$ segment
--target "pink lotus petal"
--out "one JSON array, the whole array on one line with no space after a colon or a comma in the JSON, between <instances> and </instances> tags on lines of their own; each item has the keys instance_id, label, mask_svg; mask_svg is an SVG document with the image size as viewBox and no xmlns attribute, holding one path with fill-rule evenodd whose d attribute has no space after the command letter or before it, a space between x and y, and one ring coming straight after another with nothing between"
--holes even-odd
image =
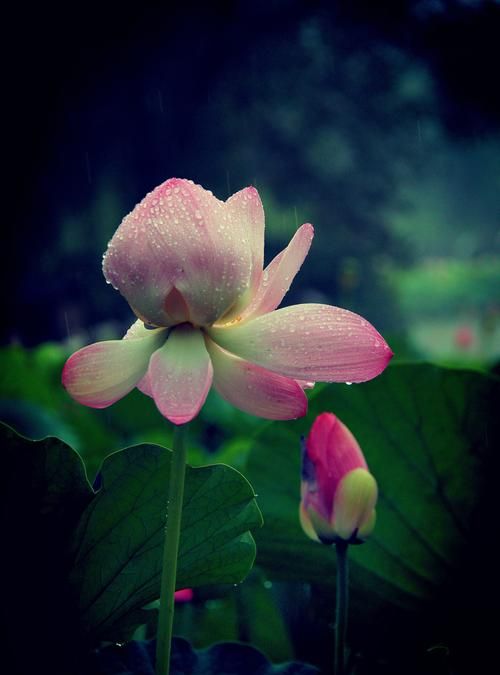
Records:
<instances>
[{"instance_id":1,"label":"pink lotus petal","mask_svg":"<svg viewBox=\"0 0 500 675\"><path fill-rule=\"evenodd\" d=\"M315 382L314 381L302 380L298 380L300 379L296 380L298 383L302 388L303 389L310 389L314 388L315 384Z\"/></svg>"},{"instance_id":2,"label":"pink lotus petal","mask_svg":"<svg viewBox=\"0 0 500 675\"><path fill-rule=\"evenodd\" d=\"M252 187L247 187L231 196L226 202L230 213L234 231L241 237L241 243L249 248L251 256L251 273L249 290L252 296L258 286L263 267L264 255L264 213L262 204L257 190Z\"/></svg>"},{"instance_id":3,"label":"pink lotus petal","mask_svg":"<svg viewBox=\"0 0 500 675\"><path fill-rule=\"evenodd\" d=\"M153 394L148 370L142 379L136 384L137 389L138 389L144 394L152 398L153 398Z\"/></svg>"},{"instance_id":4,"label":"pink lotus petal","mask_svg":"<svg viewBox=\"0 0 500 675\"><path fill-rule=\"evenodd\" d=\"M201 331L187 324L182 324L172 330L165 345L156 351L151 358L148 372L149 382L155 403L162 414L175 424L184 424L196 416L204 403L212 382L213 370Z\"/></svg>"},{"instance_id":5,"label":"pink lotus petal","mask_svg":"<svg viewBox=\"0 0 500 675\"><path fill-rule=\"evenodd\" d=\"M307 454L315 469L315 480L317 488L312 493L317 502L317 509L327 520L331 519L335 493L340 482L345 475L356 468L368 468L359 444L348 428L332 413L322 413L315 420L306 441Z\"/></svg>"},{"instance_id":6,"label":"pink lotus petal","mask_svg":"<svg viewBox=\"0 0 500 675\"><path fill-rule=\"evenodd\" d=\"M278 254L263 272L259 286L251 302L241 315L243 321L271 311L277 308L290 287L293 280L300 268L310 248L314 234L314 227L310 224L306 223L299 228L286 248Z\"/></svg>"},{"instance_id":7,"label":"pink lotus petal","mask_svg":"<svg viewBox=\"0 0 500 675\"><path fill-rule=\"evenodd\" d=\"M123 339L128 339L140 337L146 337L151 334L151 329L146 329L142 320L137 320L129 329ZM141 392L150 397L153 396L149 379L148 371L144 376L136 385L136 386Z\"/></svg>"},{"instance_id":8,"label":"pink lotus petal","mask_svg":"<svg viewBox=\"0 0 500 675\"><path fill-rule=\"evenodd\" d=\"M244 359L286 376L302 380L356 382L369 380L383 371L392 356L392 352L383 338L370 323L358 315L347 310L320 304L304 304L279 309L249 321L209 329L208 333L218 345Z\"/></svg>"},{"instance_id":9,"label":"pink lotus petal","mask_svg":"<svg viewBox=\"0 0 500 675\"><path fill-rule=\"evenodd\" d=\"M163 329L148 331L149 335L132 339L114 340L96 343L79 350L69 358L64 367L62 377L63 385L71 396L78 402L93 408L105 408L123 397L133 389L146 372L151 355L165 340L167 332Z\"/></svg>"},{"instance_id":10,"label":"pink lotus petal","mask_svg":"<svg viewBox=\"0 0 500 675\"><path fill-rule=\"evenodd\" d=\"M238 211L233 204L228 205L215 198L212 193L187 180L170 179L148 194L122 222L109 244L103 263L103 271L108 281L121 292L139 317L149 323L165 327L179 321L178 311L182 304L178 295L170 306L167 299L175 288L189 311L189 320L198 325L210 324L228 310L249 287L252 270L252 250L245 240L247 223L238 221ZM169 311L173 306L175 316L170 316Z\"/></svg>"},{"instance_id":11,"label":"pink lotus petal","mask_svg":"<svg viewBox=\"0 0 500 675\"><path fill-rule=\"evenodd\" d=\"M166 337L166 333L164 329L156 329L146 328L143 321L137 319L129 328L123 338L124 340L137 339L151 337L152 334L158 334L158 331L162 331L164 337Z\"/></svg>"},{"instance_id":12,"label":"pink lotus petal","mask_svg":"<svg viewBox=\"0 0 500 675\"><path fill-rule=\"evenodd\" d=\"M214 370L214 387L224 399L238 408L256 416L268 419L280 420L293 419L305 415L307 411L307 399L301 387L295 380L281 376L235 356L217 346L214 342L207 338L206 342Z\"/></svg>"}]
</instances>

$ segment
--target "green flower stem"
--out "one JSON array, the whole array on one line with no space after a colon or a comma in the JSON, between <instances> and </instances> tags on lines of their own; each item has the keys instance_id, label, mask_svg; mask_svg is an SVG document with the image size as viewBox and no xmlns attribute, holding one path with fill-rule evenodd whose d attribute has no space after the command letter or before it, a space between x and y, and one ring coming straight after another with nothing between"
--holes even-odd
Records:
<instances>
[{"instance_id":1,"label":"green flower stem","mask_svg":"<svg viewBox=\"0 0 500 675\"><path fill-rule=\"evenodd\" d=\"M337 567L336 588L336 607L335 630L335 652L334 675L344 675L345 669L345 648L347 624L348 604L348 560L347 556L349 543L340 539L336 544Z\"/></svg>"},{"instance_id":2,"label":"green flower stem","mask_svg":"<svg viewBox=\"0 0 500 675\"><path fill-rule=\"evenodd\" d=\"M174 598L183 501L186 460L186 449L185 440L187 425L175 426L173 442L173 452L169 483L169 493L163 555L160 595L160 604L158 620L156 657L156 675L169 675L173 619L174 613Z\"/></svg>"}]
</instances>

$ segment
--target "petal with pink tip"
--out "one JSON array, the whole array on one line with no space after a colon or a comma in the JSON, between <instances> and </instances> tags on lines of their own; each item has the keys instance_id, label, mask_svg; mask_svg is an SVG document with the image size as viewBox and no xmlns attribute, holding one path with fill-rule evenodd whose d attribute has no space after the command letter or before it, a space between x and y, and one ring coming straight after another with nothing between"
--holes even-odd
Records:
<instances>
[{"instance_id":1,"label":"petal with pink tip","mask_svg":"<svg viewBox=\"0 0 500 675\"><path fill-rule=\"evenodd\" d=\"M358 468L368 469L367 465L359 444L351 432L334 414L326 412L321 414L316 418L306 439L307 456L314 466L315 480L317 487L317 494L322 513L327 519L331 518L335 493L339 484L345 475L351 471Z\"/></svg>"},{"instance_id":2,"label":"petal with pink tip","mask_svg":"<svg viewBox=\"0 0 500 675\"><path fill-rule=\"evenodd\" d=\"M213 327L208 331L213 340L220 346L244 359L286 376L301 380L359 382L370 380L384 370L392 356L392 352L383 338L370 323L360 316L347 310L320 304L304 304L279 309L246 322L236 323L223 327Z\"/></svg>"},{"instance_id":3,"label":"petal with pink tip","mask_svg":"<svg viewBox=\"0 0 500 675\"><path fill-rule=\"evenodd\" d=\"M183 324L172 330L165 345L154 353L150 361L148 376L153 397L158 408L163 415L175 424L184 424L196 416L204 403L212 382L213 370L201 331L187 324Z\"/></svg>"},{"instance_id":4,"label":"petal with pink tip","mask_svg":"<svg viewBox=\"0 0 500 675\"><path fill-rule=\"evenodd\" d=\"M250 281L247 293L243 295L230 311L231 316L240 310L254 294L259 284L263 268L264 254L264 228L265 220L263 207L257 190L252 187L246 187L233 195L225 202L233 225L232 229L239 237L242 245L246 247L250 256L251 264L251 270Z\"/></svg>"},{"instance_id":5,"label":"petal with pink tip","mask_svg":"<svg viewBox=\"0 0 500 675\"><path fill-rule=\"evenodd\" d=\"M133 389L146 372L151 355L161 346L166 336L166 330L149 331L149 336L128 339L99 342L79 350L69 358L64 367L62 377L63 385L74 399L80 403L95 408L105 408L122 398Z\"/></svg>"},{"instance_id":6,"label":"petal with pink tip","mask_svg":"<svg viewBox=\"0 0 500 675\"><path fill-rule=\"evenodd\" d=\"M160 329L150 328L146 328L143 321L138 319L131 325L122 339L126 340L151 337L154 334L158 334L158 331L162 331L165 336L165 330L161 328Z\"/></svg>"},{"instance_id":7,"label":"petal with pink tip","mask_svg":"<svg viewBox=\"0 0 500 675\"><path fill-rule=\"evenodd\" d=\"M147 329L144 325L143 321L137 320L129 329L123 339L128 339L140 337L146 337L151 334L151 329ZM146 395L152 397L151 384L150 386L148 371L144 376L136 385L139 390ZM156 329L160 331L165 329ZM166 338L166 331L165 333L165 340Z\"/></svg>"},{"instance_id":8,"label":"petal with pink tip","mask_svg":"<svg viewBox=\"0 0 500 675\"><path fill-rule=\"evenodd\" d=\"M251 302L241 315L242 321L271 311L277 308L290 287L293 280L300 268L310 248L314 234L314 227L310 224L306 223L299 228L286 248L278 254L266 268L262 274L258 288Z\"/></svg>"},{"instance_id":9,"label":"petal with pink tip","mask_svg":"<svg viewBox=\"0 0 500 675\"><path fill-rule=\"evenodd\" d=\"M221 202L208 191L190 181L179 179L170 179L148 194L122 222L109 244L103 262L103 271L108 281L121 292L139 317L153 325L167 326L178 322L169 313L170 308L167 299L174 290L176 311L185 304L189 315L186 319L201 325L213 322L232 306L249 286L252 266L250 246L241 240L245 225L238 220L234 207Z\"/></svg>"},{"instance_id":10,"label":"petal with pink tip","mask_svg":"<svg viewBox=\"0 0 500 675\"><path fill-rule=\"evenodd\" d=\"M241 359L220 348L214 342L207 338L206 343L214 369L214 376L213 383L215 388L223 398L236 407L253 415L267 419L281 420L294 419L305 415L307 411L307 399L300 385L293 379L284 377Z\"/></svg>"},{"instance_id":11,"label":"petal with pink tip","mask_svg":"<svg viewBox=\"0 0 500 675\"><path fill-rule=\"evenodd\" d=\"M356 468L368 468L359 444L353 434L341 420L332 413L324 412L316 417L306 440L308 454L312 461L321 465L329 479L337 482L347 473Z\"/></svg>"},{"instance_id":12,"label":"petal with pink tip","mask_svg":"<svg viewBox=\"0 0 500 675\"><path fill-rule=\"evenodd\" d=\"M136 386L142 393L152 398L153 398L153 394L148 370L145 375L139 381Z\"/></svg>"}]
</instances>

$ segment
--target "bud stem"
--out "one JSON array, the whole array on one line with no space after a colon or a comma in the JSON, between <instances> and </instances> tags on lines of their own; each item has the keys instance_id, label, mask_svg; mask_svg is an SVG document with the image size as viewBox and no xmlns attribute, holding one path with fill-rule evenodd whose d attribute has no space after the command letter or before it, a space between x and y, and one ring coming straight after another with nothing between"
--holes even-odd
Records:
<instances>
[{"instance_id":1,"label":"bud stem","mask_svg":"<svg viewBox=\"0 0 500 675\"><path fill-rule=\"evenodd\" d=\"M349 543L343 540L337 540L336 545L337 568L336 583L336 607L335 630L335 650L334 675L344 675L345 669L345 647L347 624L348 602L348 560L347 556Z\"/></svg>"},{"instance_id":2,"label":"bud stem","mask_svg":"<svg viewBox=\"0 0 500 675\"><path fill-rule=\"evenodd\" d=\"M173 619L174 613L174 597L181 523L183 502L186 456L185 438L187 425L175 426L173 441L173 450L170 473L168 502L163 554L162 572L160 592L160 603L158 619L156 654L156 675L169 675Z\"/></svg>"}]
</instances>

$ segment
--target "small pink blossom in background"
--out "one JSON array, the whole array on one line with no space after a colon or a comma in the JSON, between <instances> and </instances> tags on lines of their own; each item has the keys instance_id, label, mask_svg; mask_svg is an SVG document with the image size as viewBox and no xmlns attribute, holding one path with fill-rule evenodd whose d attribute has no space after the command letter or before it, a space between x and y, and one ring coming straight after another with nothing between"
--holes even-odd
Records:
<instances>
[{"instance_id":1,"label":"small pink blossom in background","mask_svg":"<svg viewBox=\"0 0 500 675\"><path fill-rule=\"evenodd\" d=\"M454 338L455 344L458 348L463 350L467 350L471 348L474 342L474 333L472 329L468 326L465 325L458 328L455 333Z\"/></svg>"},{"instance_id":2,"label":"small pink blossom in background","mask_svg":"<svg viewBox=\"0 0 500 675\"><path fill-rule=\"evenodd\" d=\"M369 322L350 311L323 304L305 304L277 309L309 251L314 231L311 224L302 224L286 248L264 269L264 213L257 190L248 186L224 202L191 181L171 178L146 196L123 221L109 243L103 262L104 277L125 297L137 318L123 339L97 343L81 349L69 358L63 370L63 383L70 395L82 404L96 408L106 408L136 387L153 398L161 414L177 425L186 423L198 414L212 385L231 404L254 415L270 419L294 419L307 413L307 400L303 389L317 381L361 382L377 376L387 365L393 354L383 338Z\"/></svg>"},{"instance_id":3,"label":"small pink blossom in background","mask_svg":"<svg viewBox=\"0 0 500 675\"><path fill-rule=\"evenodd\" d=\"M375 523L375 506L377 498L377 487L375 479L369 472L364 456L356 440L348 428L333 413L322 413L315 420L303 448L300 515L300 521L305 533L313 540L325 543L333 543L339 539L353 543L361 543L371 532Z\"/></svg>"},{"instance_id":4,"label":"small pink blossom in background","mask_svg":"<svg viewBox=\"0 0 500 675\"><path fill-rule=\"evenodd\" d=\"M176 603L183 603L192 602L194 595L193 591L190 587L185 589L181 589L175 592L174 599Z\"/></svg>"}]
</instances>

